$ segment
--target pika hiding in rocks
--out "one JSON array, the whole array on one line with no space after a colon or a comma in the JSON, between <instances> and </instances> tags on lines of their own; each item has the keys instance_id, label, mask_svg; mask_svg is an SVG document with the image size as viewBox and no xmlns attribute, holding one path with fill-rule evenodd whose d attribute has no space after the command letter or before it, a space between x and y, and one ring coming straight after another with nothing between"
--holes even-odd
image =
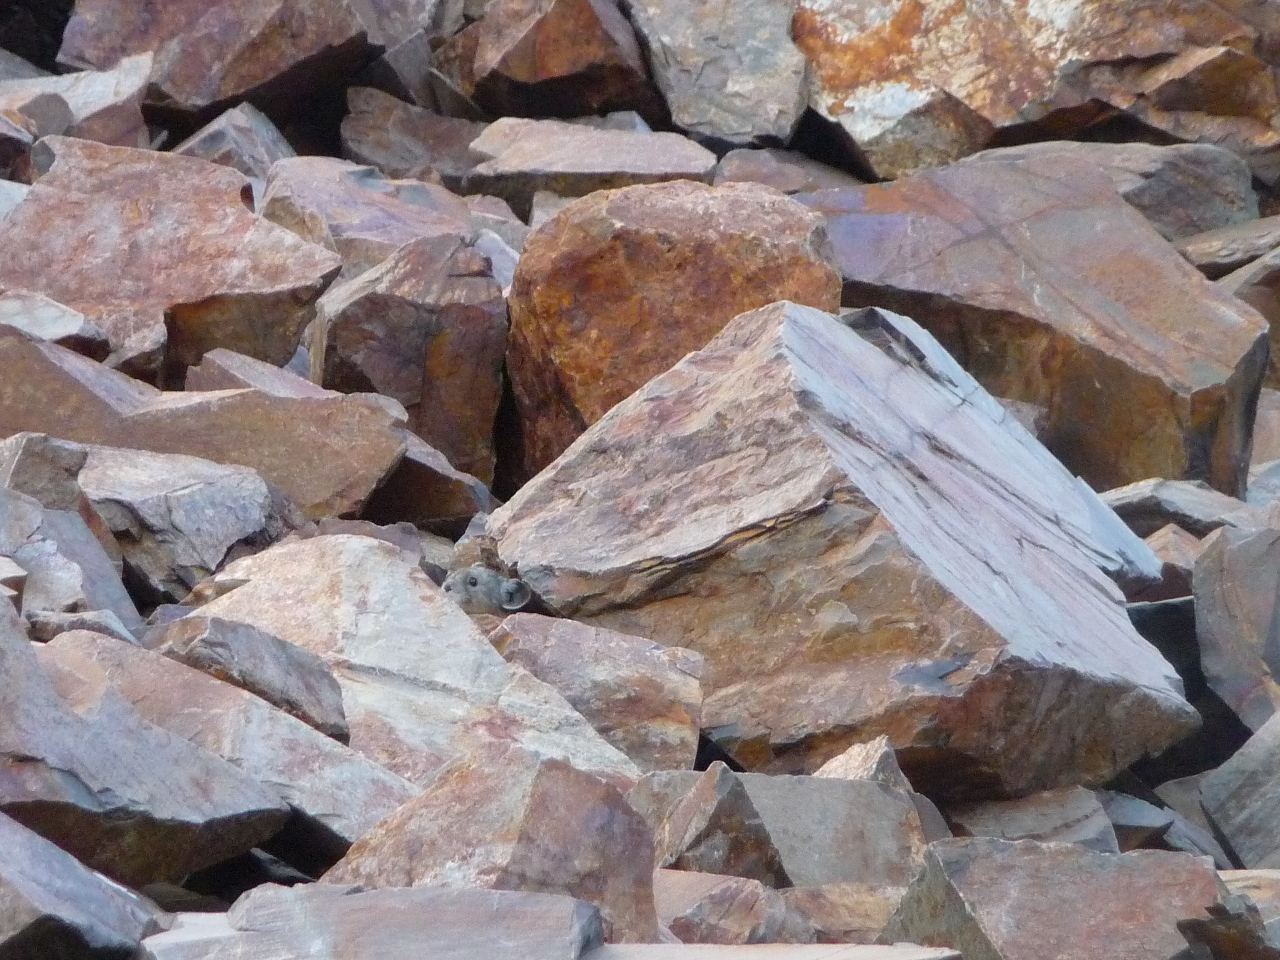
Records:
<instances>
[{"instance_id":1,"label":"pika hiding in rocks","mask_svg":"<svg viewBox=\"0 0 1280 960\"><path fill-rule=\"evenodd\" d=\"M505 577L502 573L481 564L475 564L450 573L442 585L443 591L468 614L486 614L499 616L520 610L530 603L532 592L529 586L519 579Z\"/></svg>"}]
</instances>

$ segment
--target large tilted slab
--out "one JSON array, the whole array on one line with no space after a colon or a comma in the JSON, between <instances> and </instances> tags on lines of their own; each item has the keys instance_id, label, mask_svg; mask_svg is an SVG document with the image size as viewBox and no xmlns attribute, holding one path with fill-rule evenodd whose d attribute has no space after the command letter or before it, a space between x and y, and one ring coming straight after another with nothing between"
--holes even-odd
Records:
<instances>
[{"instance_id":1,"label":"large tilted slab","mask_svg":"<svg viewBox=\"0 0 1280 960\"><path fill-rule=\"evenodd\" d=\"M737 318L710 344L615 407L489 521L502 555L556 611L584 621L698 651L707 658L703 727L749 768L777 772L812 771L851 744L887 734L916 782L955 792L1017 792L1106 779L1146 752L1158 752L1196 726L1173 668L1130 627L1117 590L1097 566L1133 573L1152 568L1146 548L908 319L873 310L852 319L882 341L884 352L828 314L792 304L775 304Z\"/></svg>"}]
</instances>

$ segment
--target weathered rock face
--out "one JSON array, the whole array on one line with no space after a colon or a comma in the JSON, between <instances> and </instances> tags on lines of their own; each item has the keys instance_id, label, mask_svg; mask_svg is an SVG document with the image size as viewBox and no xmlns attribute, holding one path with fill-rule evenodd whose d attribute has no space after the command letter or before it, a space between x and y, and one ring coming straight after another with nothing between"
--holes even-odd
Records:
<instances>
[{"instance_id":1,"label":"weathered rock face","mask_svg":"<svg viewBox=\"0 0 1280 960\"><path fill-rule=\"evenodd\" d=\"M481 19L448 41L436 56L457 89L497 115L577 117L619 110L637 110L651 120L659 120L665 112L660 98L649 82L645 62L632 28L614 0L493 0L485 5Z\"/></svg>"},{"instance_id":2,"label":"weathered rock face","mask_svg":"<svg viewBox=\"0 0 1280 960\"><path fill-rule=\"evenodd\" d=\"M671 110L673 123L697 137L716 142L741 145L755 141L789 142L806 106L806 59L791 39L791 24L796 4L790 0L769 0L743 5L726 0L692 5L666 0L628 0L629 11L648 53L655 80Z\"/></svg>"},{"instance_id":3,"label":"weathered rock face","mask_svg":"<svg viewBox=\"0 0 1280 960\"><path fill-rule=\"evenodd\" d=\"M374 169L327 157L297 157L278 161L271 169L261 207L262 217L292 231L300 237L339 253L343 261L342 276L346 280L379 264L404 243L423 236L471 236L470 212L461 199L442 187L416 180L388 180Z\"/></svg>"},{"instance_id":4,"label":"weathered rock face","mask_svg":"<svg viewBox=\"0 0 1280 960\"><path fill-rule=\"evenodd\" d=\"M360 883L363 887L462 886L568 894L594 903L601 908L609 940L625 942L653 942L658 935L653 896L653 841L648 825L615 788L558 760L541 759L513 744L493 744L452 764L425 790L355 843L347 855L322 879L332 883Z\"/></svg>"},{"instance_id":5,"label":"weathered rock face","mask_svg":"<svg viewBox=\"0 0 1280 960\"><path fill-rule=\"evenodd\" d=\"M57 671L48 675L23 636L11 607L0 603L0 660L6 681L0 695L3 736L0 740L0 768L5 770L0 810L69 851L85 864L130 885L182 878L185 874L247 850L275 834L287 819L287 809L255 782L229 764L146 722L119 694L82 683ZM103 640L127 651L137 649L109 637Z\"/></svg>"},{"instance_id":6,"label":"weathered rock face","mask_svg":"<svg viewBox=\"0 0 1280 960\"><path fill-rule=\"evenodd\" d=\"M866 884L851 883L847 884L830 884L817 887L794 887L780 891L783 900L792 911L806 919L814 929L818 943L835 943L874 944L896 909L906 891L906 887L885 887Z\"/></svg>"},{"instance_id":7,"label":"weathered rock face","mask_svg":"<svg viewBox=\"0 0 1280 960\"><path fill-rule=\"evenodd\" d=\"M110 70L102 72L86 71L64 75L24 79L0 79L0 104L14 96L45 94L60 97L68 107L70 122L60 129L40 131L118 146L145 149L150 146L150 137L141 112L141 105L153 65L152 56L144 54L122 59Z\"/></svg>"},{"instance_id":8,"label":"weathered rock face","mask_svg":"<svg viewBox=\"0 0 1280 960\"><path fill-rule=\"evenodd\" d=\"M83 314L42 295L26 291L17 290L0 293L0 323L20 329L34 337L58 344L97 361L106 360L111 351L109 338L99 327L86 319Z\"/></svg>"},{"instance_id":9,"label":"weathered rock face","mask_svg":"<svg viewBox=\"0 0 1280 960\"><path fill-rule=\"evenodd\" d=\"M1280 752L1280 724L1273 715L1248 741L1245 745L1220 767L1204 776L1201 782L1200 797L1205 814L1229 844L1243 865L1250 868L1280 868L1280 782L1276 779Z\"/></svg>"},{"instance_id":10,"label":"weathered rock face","mask_svg":"<svg viewBox=\"0 0 1280 960\"><path fill-rule=\"evenodd\" d=\"M233 168L259 183L254 186L260 192L274 162L297 155L292 147L267 116L248 103L242 103L224 113L172 149L173 153L201 158L213 163Z\"/></svg>"},{"instance_id":11,"label":"weathered rock face","mask_svg":"<svg viewBox=\"0 0 1280 960\"><path fill-rule=\"evenodd\" d=\"M716 186L729 182L754 182L770 186L784 193L790 194L861 185L862 181L850 174L814 160L802 154L780 149L740 149L729 151L718 164L714 180Z\"/></svg>"},{"instance_id":12,"label":"weathered rock face","mask_svg":"<svg viewBox=\"0 0 1280 960\"><path fill-rule=\"evenodd\" d=\"M1139 536L1148 537L1171 523L1196 536L1203 537L1223 526L1247 523L1246 518L1256 514L1243 501L1216 491L1201 482L1174 481L1152 478L1102 492L1099 497Z\"/></svg>"},{"instance_id":13,"label":"weathered rock face","mask_svg":"<svg viewBox=\"0 0 1280 960\"><path fill-rule=\"evenodd\" d=\"M338 859L352 842L418 792L412 784L272 706L258 696L156 653L81 631L64 633L38 651L41 664L87 688L108 690L130 704L144 719L203 752L215 755L269 788L294 811L289 830L289 853L305 867L322 871Z\"/></svg>"},{"instance_id":14,"label":"weathered rock face","mask_svg":"<svg viewBox=\"0 0 1280 960\"><path fill-rule=\"evenodd\" d=\"M711 182L716 164L716 155L679 135L598 128L552 120L535 121L503 118L490 125L469 147L484 159L466 176L466 190L493 195L506 200L517 214L528 220L534 195L539 191L548 191L563 197L581 197L596 191L681 180Z\"/></svg>"},{"instance_id":15,"label":"weathered rock face","mask_svg":"<svg viewBox=\"0 0 1280 960\"><path fill-rule=\"evenodd\" d=\"M1012 841L1023 840L1058 843L1077 843L1089 849L1104 853L1120 853L1116 833L1101 803L1093 792L1079 786L1035 794L1018 800L954 806L946 808L946 815L959 836L993 837Z\"/></svg>"},{"instance_id":16,"label":"weathered rock face","mask_svg":"<svg viewBox=\"0 0 1280 960\"><path fill-rule=\"evenodd\" d=\"M1280 246L1280 217L1273 216L1207 231L1187 237L1175 245L1181 254L1211 279L1218 279L1249 264Z\"/></svg>"},{"instance_id":17,"label":"weathered rock face","mask_svg":"<svg viewBox=\"0 0 1280 960\"><path fill-rule=\"evenodd\" d=\"M529 476L546 466L613 406L690 351L700 348L737 314L783 299L829 310L837 308L839 282L822 222L776 192L749 183L712 188L686 182L604 192L576 203L528 239L511 291L510 375L523 430L524 469Z\"/></svg>"},{"instance_id":18,"label":"weathered rock face","mask_svg":"<svg viewBox=\"0 0 1280 960\"><path fill-rule=\"evenodd\" d=\"M545 755L563 758L578 767L629 785L640 773L631 761L599 737L559 694L517 666L508 665L461 612L420 570L416 558L385 542L358 536L320 536L276 547L227 566L213 581L248 581L202 607L201 615L249 624L321 656L331 664L340 683L353 748L411 781L427 784L450 762L489 740L516 740Z\"/></svg>"},{"instance_id":19,"label":"weathered rock face","mask_svg":"<svg viewBox=\"0 0 1280 960\"><path fill-rule=\"evenodd\" d=\"M1106 778L1146 751L1158 752L1196 724L1171 667L1131 629L1115 588L1094 566L1158 576L1158 561L917 327L904 318L870 310L849 320L881 338L888 355L829 315L793 304L777 304L737 318L718 338L622 403L489 520L501 555L557 613L699 651L707 658L703 727L744 765L774 772L814 770L852 743L888 735L913 782L942 790L961 788L956 766L972 769L968 787L1017 793ZM993 746L1011 735L1022 745L1016 758Z\"/></svg>"},{"instance_id":20,"label":"weathered rock face","mask_svg":"<svg viewBox=\"0 0 1280 960\"><path fill-rule=\"evenodd\" d=\"M1148 851L1120 855L1095 853L1073 844L1042 844L1031 841L1012 842L984 838L947 840L932 844L926 852L924 869L914 878L904 900L881 937L882 944L905 940L927 945L956 947L969 960L1017 960L1041 957L1048 942L1062 959L1109 958L1116 960L1166 960L1185 947L1176 921L1202 915L1205 909L1217 903L1222 889L1210 860L1182 854Z\"/></svg>"},{"instance_id":21,"label":"weathered rock face","mask_svg":"<svg viewBox=\"0 0 1280 960\"><path fill-rule=\"evenodd\" d=\"M790 909L780 894L757 881L743 878L678 870L657 870L654 876L654 894L659 921L684 943L721 944L784 943L813 943L817 937L814 928L798 910Z\"/></svg>"},{"instance_id":22,"label":"weathered rock face","mask_svg":"<svg viewBox=\"0 0 1280 960\"><path fill-rule=\"evenodd\" d=\"M78 0L58 56L60 64L77 69L111 67L124 56L150 51L156 54L149 99L155 105L190 115L204 115L216 106L232 100L251 99L268 112L280 115L298 101L316 77L340 75L367 55L363 24L347 3L334 0L275 0L269 3L234 3L205 7L166 6L161 9L140 9L129 0Z\"/></svg>"},{"instance_id":23,"label":"weathered rock face","mask_svg":"<svg viewBox=\"0 0 1280 960\"><path fill-rule=\"evenodd\" d=\"M0 437L24 431L53 433L80 443L197 456L217 463L249 466L312 517L356 512L401 458L406 444L387 411L361 398L330 395L317 397L277 396L253 389L167 394L56 346L35 340L15 330L0 326L0 364L27 372L24 379L0 378Z\"/></svg>"},{"instance_id":24,"label":"weathered rock face","mask_svg":"<svg viewBox=\"0 0 1280 960\"><path fill-rule=\"evenodd\" d=\"M507 338L507 306L488 259L476 246L456 234L410 240L380 264L326 293L317 304L317 318L310 335L312 378L324 386L344 392L373 391L400 401L408 412L412 429L460 469L488 483L492 480L494 464L493 429L502 389L502 374Z\"/></svg>"},{"instance_id":25,"label":"weathered rock face","mask_svg":"<svg viewBox=\"0 0 1280 960\"><path fill-rule=\"evenodd\" d=\"M36 291L82 313L110 337L113 364L154 377L163 363L176 379L207 350L223 346L281 365L293 354L314 302L339 269L337 257L253 216L246 204L247 181L237 172L194 159L55 137L43 140L37 152L42 176L23 201L0 222L0 245L11 251L0 268L0 287Z\"/></svg>"},{"instance_id":26,"label":"weathered rock face","mask_svg":"<svg viewBox=\"0 0 1280 960\"><path fill-rule=\"evenodd\" d=\"M1048 156L1007 162L967 162L891 184L802 196L800 200L825 213L845 283L845 304L882 306L914 316L993 394L1045 406L1049 412L1043 442L1071 469L1101 490L1150 477L1201 479L1234 496L1243 493L1254 397L1263 371L1265 325L1255 312L1224 296L1169 247L1142 217L1117 197L1109 179L1096 168Z\"/></svg>"},{"instance_id":27,"label":"weathered rock face","mask_svg":"<svg viewBox=\"0 0 1280 960\"><path fill-rule=\"evenodd\" d=\"M1267 370L1265 384L1270 387L1280 387L1280 299L1280 251L1274 250L1216 280L1215 285L1222 291L1243 301L1258 311L1267 321L1270 327L1271 349L1271 360Z\"/></svg>"},{"instance_id":28,"label":"weathered rock face","mask_svg":"<svg viewBox=\"0 0 1280 960\"><path fill-rule=\"evenodd\" d=\"M691 768L697 751L702 695L699 679L703 668L703 658L692 651L661 646L638 637L633 637L571 621L519 613L506 617L499 628L489 635L490 641L506 660L524 667L536 677L557 689L607 740L632 759L643 771Z\"/></svg>"},{"instance_id":29,"label":"weathered rock face","mask_svg":"<svg viewBox=\"0 0 1280 960\"><path fill-rule=\"evenodd\" d=\"M149 937L144 944L144 960L229 960L249 956L264 960L277 960L323 953L346 960L413 960L424 955L464 957L500 956L518 945L519 955L528 960L573 960L603 942L599 912L588 903L563 896L502 890L444 889L429 888L372 890L327 884L307 884L291 887L263 885L242 896L225 917L183 913L174 929Z\"/></svg>"},{"instance_id":30,"label":"weathered rock face","mask_svg":"<svg viewBox=\"0 0 1280 960\"><path fill-rule=\"evenodd\" d=\"M0 952L16 956L131 956L142 939L161 930L161 913L154 906L82 865L75 858L7 816L0 814L0 839L6 852L0 867L0 901L6 905L0 916Z\"/></svg>"},{"instance_id":31,"label":"weathered rock face","mask_svg":"<svg viewBox=\"0 0 1280 960\"><path fill-rule=\"evenodd\" d=\"M1253 471L1280 458L1280 391L1264 387L1259 396L1258 409L1253 436L1250 487L1248 498L1253 503Z\"/></svg>"}]
</instances>

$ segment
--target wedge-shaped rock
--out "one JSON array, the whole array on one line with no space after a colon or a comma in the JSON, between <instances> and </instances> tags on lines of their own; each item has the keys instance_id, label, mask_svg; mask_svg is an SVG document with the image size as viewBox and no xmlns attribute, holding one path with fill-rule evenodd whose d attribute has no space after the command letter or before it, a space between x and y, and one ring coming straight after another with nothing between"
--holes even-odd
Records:
<instances>
[{"instance_id":1,"label":"wedge-shaped rock","mask_svg":"<svg viewBox=\"0 0 1280 960\"><path fill-rule=\"evenodd\" d=\"M1254 471L1280 458L1280 391L1264 387L1259 396L1257 417L1255 419L1251 465L1250 488L1246 499L1252 502Z\"/></svg>"},{"instance_id":2,"label":"wedge-shaped rock","mask_svg":"<svg viewBox=\"0 0 1280 960\"><path fill-rule=\"evenodd\" d=\"M323 869L335 862L351 843L417 793L413 785L248 692L155 653L102 636L80 631L62 634L37 652L42 664L86 689L104 690L129 702L143 718L172 735L224 760L266 786L295 811L287 843L298 848L305 866Z\"/></svg>"},{"instance_id":3,"label":"wedge-shaped rock","mask_svg":"<svg viewBox=\"0 0 1280 960\"><path fill-rule=\"evenodd\" d=\"M1069 787L1040 793L1012 801L999 801L946 807L946 816L959 836L993 837L1012 841L1025 840L1059 843L1077 843L1089 849L1105 853L1120 853L1115 831L1105 810L1093 792L1081 787Z\"/></svg>"},{"instance_id":4,"label":"wedge-shaped rock","mask_svg":"<svg viewBox=\"0 0 1280 960\"><path fill-rule=\"evenodd\" d=\"M914 878L903 901L881 937L882 944L900 941L957 948L969 960L1030 960L1042 957L1047 943L1061 960L1167 960L1184 947L1176 921L1201 914L1225 893L1209 859L1176 853L1145 851L1121 855L1098 853L1076 845L975 838L939 841L928 848L923 870Z\"/></svg>"},{"instance_id":5,"label":"wedge-shaped rock","mask_svg":"<svg viewBox=\"0 0 1280 960\"><path fill-rule=\"evenodd\" d=\"M1227 842L1246 868L1280 869L1280 759L1280 720L1274 714L1229 760L1203 777L1200 784L1200 799L1204 812L1215 829Z\"/></svg>"},{"instance_id":6,"label":"wedge-shaped rock","mask_svg":"<svg viewBox=\"0 0 1280 960\"><path fill-rule=\"evenodd\" d=\"M343 710L340 687L327 664L317 655L250 626L195 614L157 627L146 633L142 646L254 694L326 735L344 743L350 738Z\"/></svg>"},{"instance_id":7,"label":"wedge-shaped rock","mask_svg":"<svg viewBox=\"0 0 1280 960\"><path fill-rule=\"evenodd\" d=\"M1246 896L1255 904L1268 931L1273 938L1280 932L1280 899L1280 870L1220 870L1220 877L1229 890L1234 894Z\"/></svg>"},{"instance_id":8,"label":"wedge-shaped rock","mask_svg":"<svg viewBox=\"0 0 1280 960\"><path fill-rule=\"evenodd\" d=\"M10 290L0 293L0 323L18 328L39 339L53 342L98 361L106 360L111 351L109 337L81 313L40 294L19 290Z\"/></svg>"},{"instance_id":9,"label":"wedge-shaped rock","mask_svg":"<svg viewBox=\"0 0 1280 960\"><path fill-rule=\"evenodd\" d=\"M1155 476L1203 480L1231 495L1243 494L1254 398L1263 372L1265 326L1256 312L1225 296L1168 246L1145 219L1117 196L1108 177L1098 168L1063 158L1032 156L1020 160L968 162L885 185L804 195L799 199L827 215L848 305L876 305L906 313L923 325L994 395L1041 405L1049 410L1043 441L1068 467L1101 490Z\"/></svg>"},{"instance_id":10,"label":"wedge-shaped rock","mask_svg":"<svg viewBox=\"0 0 1280 960\"><path fill-rule=\"evenodd\" d=\"M320 300L310 338L312 379L341 392L369 391L389 396L403 403L415 433L445 455L455 466L487 483L492 481L495 459L493 444L494 423L502 391L502 373L507 341L507 304L488 257L465 238L456 234L411 239L375 267L329 290Z\"/></svg>"},{"instance_id":11,"label":"wedge-shaped rock","mask_svg":"<svg viewBox=\"0 0 1280 960\"><path fill-rule=\"evenodd\" d=\"M147 722L120 695L57 670L48 674L20 631L8 606L0 603L0 662L6 682L0 690L0 768L5 774L0 792L0 810L75 855L82 862L130 885L179 880L188 873L244 852L275 834L285 823L288 809L256 782L228 763ZM113 638L101 639L128 652L138 649Z\"/></svg>"},{"instance_id":12,"label":"wedge-shaped rock","mask_svg":"<svg viewBox=\"0 0 1280 960\"><path fill-rule=\"evenodd\" d=\"M738 314L783 299L835 311L839 297L839 280L822 220L774 191L754 184L731 184L714 188L683 182L602 193L576 203L530 237L518 265L510 299L512 323L509 368L523 432L523 470L530 477L560 455L583 431L619 402L692 350L699 349Z\"/></svg>"},{"instance_id":13,"label":"wedge-shaped rock","mask_svg":"<svg viewBox=\"0 0 1280 960\"><path fill-rule=\"evenodd\" d=\"M600 915L591 904L563 896L502 890L442 889L429 888L370 890L327 884L307 884L289 887L262 885L242 896L224 917L182 913L174 929L149 937L144 944L143 960L279 960L321 955L348 960L417 960L425 956L466 960L513 955L513 951L526 960L573 960L603 942Z\"/></svg>"},{"instance_id":14,"label":"wedge-shaped rock","mask_svg":"<svg viewBox=\"0 0 1280 960\"><path fill-rule=\"evenodd\" d=\"M217 164L235 169L252 180L261 182L255 186L262 189L272 166L276 161L296 156L294 149L266 115L248 103L243 103L225 112L171 150L181 155L198 157Z\"/></svg>"},{"instance_id":15,"label":"wedge-shaped rock","mask_svg":"<svg viewBox=\"0 0 1280 960\"><path fill-rule=\"evenodd\" d=\"M252 625L321 656L335 668L355 749L414 782L427 784L452 760L492 739L517 740L535 750L628 785L640 774L632 762L602 739L558 693L519 667L507 664L461 611L420 569L417 558L385 542L359 536L320 536L276 547L232 564L215 576L213 583L247 581L202 607L200 614Z\"/></svg>"},{"instance_id":16,"label":"wedge-shaped rock","mask_svg":"<svg viewBox=\"0 0 1280 960\"><path fill-rule=\"evenodd\" d=\"M222 345L281 365L291 357L316 300L340 268L338 257L252 215L247 180L238 172L197 159L55 137L43 140L34 159L42 175L25 199L0 222L0 244L13 251L0 266L0 285L40 293L80 312L107 334L114 352L111 363L154 375L162 355L175 378L208 350Z\"/></svg>"},{"instance_id":17,"label":"wedge-shaped rock","mask_svg":"<svg viewBox=\"0 0 1280 960\"><path fill-rule=\"evenodd\" d=\"M800 912L789 908L782 895L757 881L740 877L676 870L657 870L654 876L654 893L659 921L684 943L721 944L778 943L813 943L816 937L814 928Z\"/></svg>"},{"instance_id":18,"label":"wedge-shaped rock","mask_svg":"<svg viewBox=\"0 0 1280 960\"><path fill-rule=\"evenodd\" d=\"M630 0L630 14L647 49L657 85L669 105L674 124L695 136L721 143L743 144L755 141L789 142L806 106L806 59L790 38L795 4L784 0L771 0L744 5L727 0L693 5L665 0Z\"/></svg>"},{"instance_id":19,"label":"wedge-shaped rock","mask_svg":"<svg viewBox=\"0 0 1280 960\"><path fill-rule=\"evenodd\" d=\"M0 50L0 79L6 80L36 78L49 75L49 72L38 67L19 56L7 50Z\"/></svg>"},{"instance_id":20,"label":"wedge-shaped rock","mask_svg":"<svg viewBox=\"0 0 1280 960\"><path fill-rule=\"evenodd\" d=\"M60 96L69 108L71 122L63 129L52 132L111 145L143 149L150 148L150 136L141 111L141 106L154 60L148 53L123 59L105 72L87 71L39 78L0 80L0 103L14 95L45 93Z\"/></svg>"},{"instance_id":21,"label":"wedge-shaped rock","mask_svg":"<svg viewBox=\"0 0 1280 960\"><path fill-rule=\"evenodd\" d=\"M1025 792L1084 781L1102 781L1146 752L1159 752L1197 723L1171 667L1131 628L1115 588L1094 564L1127 576L1159 575L1155 556L908 319L872 310L852 319L882 340L888 355L826 313L779 303L739 317L716 340L625 400L489 520L502 557L557 612L590 623L693 649L705 655L703 727L745 765L775 772L814 770L853 743L888 734L912 783L923 789ZM1020 742L1016 757L998 745L1014 731Z\"/></svg>"},{"instance_id":22,"label":"wedge-shaped rock","mask_svg":"<svg viewBox=\"0 0 1280 960\"><path fill-rule=\"evenodd\" d=\"M1253 262L1280 246L1280 217L1272 216L1208 231L1188 237L1175 244L1180 253L1211 279L1218 279Z\"/></svg>"},{"instance_id":23,"label":"wedge-shaped rock","mask_svg":"<svg viewBox=\"0 0 1280 960\"><path fill-rule=\"evenodd\" d=\"M553 120L528 120L504 118L490 125L469 147L485 159L466 176L466 191L494 195L506 200L520 217L528 219L535 193L546 190L564 197L581 197L596 191L676 180L711 182L717 162L713 153L677 134L601 129Z\"/></svg>"},{"instance_id":24,"label":"wedge-shaped rock","mask_svg":"<svg viewBox=\"0 0 1280 960\"><path fill-rule=\"evenodd\" d=\"M520 613L507 617L488 639L508 662L519 664L539 679L553 686L609 741L645 771L691 768L697 751L702 695L699 679L703 665L702 656L688 650L663 647L649 641L571 621Z\"/></svg>"},{"instance_id":25,"label":"wedge-shaped rock","mask_svg":"<svg viewBox=\"0 0 1280 960\"><path fill-rule=\"evenodd\" d=\"M0 955L16 957L48 957L85 958L133 956L142 939L161 930L162 914L155 906L82 865L74 857L4 814L0 814L0 841L6 854L0 864L0 900L6 907L0 914Z\"/></svg>"},{"instance_id":26,"label":"wedge-shaped rock","mask_svg":"<svg viewBox=\"0 0 1280 960\"><path fill-rule=\"evenodd\" d=\"M148 102L183 115L205 117L217 105L249 98L275 116L285 115L313 90L316 77L341 76L356 67L369 54L364 25L348 3L337 0L272 0L268 3L234 2L203 6L168 5L143 12L130 0L79 0L64 33L58 63L74 69L111 67L123 56L150 51L156 55Z\"/></svg>"},{"instance_id":27,"label":"wedge-shaped rock","mask_svg":"<svg viewBox=\"0 0 1280 960\"><path fill-rule=\"evenodd\" d=\"M52 344L42 342L0 325L0 365L25 371L24 378L0 378L0 437L26 431L54 434L81 443L199 457L205 460L250 467L312 517L357 512L373 490L399 461L407 444L390 413L362 398L330 394L317 397L277 396L253 388L168 394Z\"/></svg>"},{"instance_id":28,"label":"wedge-shaped rock","mask_svg":"<svg viewBox=\"0 0 1280 960\"><path fill-rule=\"evenodd\" d=\"M906 893L906 887L881 886L870 884L847 883L807 887L792 887L779 892L790 909L806 919L814 929L818 943L841 943L874 944Z\"/></svg>"},{"instance_id":29,"label":"wedge-shaped rock","mask_svg":"<svg viewBox=\"0 0 1280 960\"><path fill-rule=\"evenodd\" d=\"M766 185L788 194L815 192L819 190L862 185L862 181L847 172L814 160L801 153L767 147L767 149L739 149L728 152L721 160L717 168L714 185L718 186L728 182L754 182Z\"/></svg>"},{"instance_id":30,"label":"wedge-shaped rock","mask_svg":"<svg viewBox=\"0 0 1280 960\"><path fill-rule=\"evenodd\" d=\"M421 237L473 235L467 204L441 186L416 180L389 180L375 169L328 157L306 156L281 160L272 167L261 207L262 218L289 229L304 239L339 253L343 262L342 279L350 279L377 265L406 242Z\"/></svg>"},{"instance_id":31,"label":"wedge-shaped rock","mask_svg":"<svg viewBox=\"0 0 1280 960\"><path fill-rule=\"evenodd\" d=\"M658 932L653 896L654 842L648 825L615 788L558 760L542 759L513 744L493 744L457 760L417 797L365 835L323 879L332 883L358 883L364 887L433 886L470 886L579 896L601 907L609 940L625 942L653 942Z\"/></svg>"},{"instance_id":32,"label":"wedge-shaped rock","mask_svg":"<svg viewBox=\"0 0 1280 960\"><path fill-rule=\"evenodd\" d=\"M895 752L890 745L888 737L881 736L870 741L854 744L813 772L813 776L846 779L858 779L878 781L905 792L911 792L911 786L897 761Z\"/></svg>"},{"instance_id":33,"label":"wedge-shaped rock","mask_svg":"<svg viewBox=\"0 0 1280 960\"><path fill-rule=\"evenodd\" d=\"M1127 852L1143 847L1157 846L1174 825L1176 814L1136 796L1109 790L1098 790L1096 795L1113 827L1120 851Z\"/></svg>"},{"instance_id":34,"label":"wedge-shaped rock","mask_svg":"<svg viewBox=\"0 0 1280 960\"><path fill-rule=\"evenodd\" d=\"M1105 491L1099 497L1139 536L1148 537L1171 523L1198 537L1204 537L1220 527L1230 525L1247 525L1254 514L1243 501L1216 491L1203 482L1170 480L1152 478Z\"/></svg>"},{"instance_id":35,"label":"wedge-shaped rock","mask_svg":"<svg viewBox=\"0 0 1280 960\"><path fill-rule=\"evenodd\" d=\"M1163 563L1161 585L1135 599L1153 601L1188 596L1192 591L1192 577L1196 561L1204 549L1203 541L1176 524L1170 523L1143 539Z\"/></svg>"}]
</instances>

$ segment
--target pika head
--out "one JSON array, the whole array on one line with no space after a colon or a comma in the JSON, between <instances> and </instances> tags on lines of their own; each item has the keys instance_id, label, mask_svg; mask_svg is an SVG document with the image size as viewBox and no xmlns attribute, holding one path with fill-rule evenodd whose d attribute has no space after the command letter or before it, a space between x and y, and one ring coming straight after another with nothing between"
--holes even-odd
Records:
<instances>
[{"instance_id":1,"label":"pika head","mask_svg":"<svg viewBox=\"0 0 1280 960\"><path fill-rule=\"evenodd\" d=\"M444 581L442 588L466 613L499 615L520 610L528 604L532 597L532 590L521 580L504 577L501 573L479 564L452 572Z\"/></svg>"}]
</instances>

